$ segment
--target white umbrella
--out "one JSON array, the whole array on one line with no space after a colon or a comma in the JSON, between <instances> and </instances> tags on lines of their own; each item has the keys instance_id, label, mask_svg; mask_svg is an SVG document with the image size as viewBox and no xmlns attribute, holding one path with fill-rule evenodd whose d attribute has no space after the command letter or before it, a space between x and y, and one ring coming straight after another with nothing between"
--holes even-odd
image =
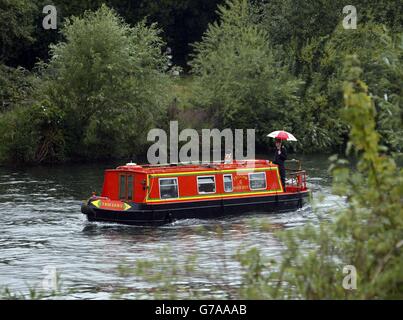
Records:
<instances>
[{"instance_id":1,"label":"white umbrella","mask_svg":"<svg viewBox=\"0 0 403 320\"><path fill-rule=\"evenodd\" d=\"M267 136L273 138L282 140L293 141L297 141L297 139L290 133L280 130L282 131L274 131L268 134Z\"/></svg>"}]
</instances>

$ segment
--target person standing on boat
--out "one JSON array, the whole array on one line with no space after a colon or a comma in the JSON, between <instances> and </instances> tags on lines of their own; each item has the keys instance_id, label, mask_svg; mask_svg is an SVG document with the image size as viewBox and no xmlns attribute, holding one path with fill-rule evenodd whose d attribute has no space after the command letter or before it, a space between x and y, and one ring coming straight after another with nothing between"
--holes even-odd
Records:
<instances>
[{"instance_id":1,"label":"person standing on boat","mask_svg":"<svg viewBox=\"0 0 403 320\"><path fill-rule=\"evenodd\" d=\"M276 139L275 142L276 147L275 156L273 163L278 165L279 169L280 177L284 192L285 190L285 180L286 174L285 169L285 165L284 163L287 158L287 153L286 149L282 144L281 139Z\"/></svg>"}]
</instances>

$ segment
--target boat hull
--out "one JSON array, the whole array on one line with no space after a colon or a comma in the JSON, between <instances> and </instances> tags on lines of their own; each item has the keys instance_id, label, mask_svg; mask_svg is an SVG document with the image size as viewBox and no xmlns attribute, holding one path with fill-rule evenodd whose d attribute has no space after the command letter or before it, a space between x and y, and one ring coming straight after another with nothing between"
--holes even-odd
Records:
<instances>
[{"instance_id":1,"label":"boat hull","mask_svg":"<svg viewBox=\"0 0 403 320\"><path fill-rule=\"evenodd\" d=\"M267 196L219 199L212 200L176 203L154 204L142 204L130 203L131 208L127 211L104 209L98 208L92 205L90 201L82 206L81 210L87 217L88 221L93 221L134 225L161 225L184 219L211 219L228 216L232 216L249 213L273 213L291 211L302 207L306 202L309 195L309 191L301 191L303 192L287 193Z\"/></svg>"}]
</instances>

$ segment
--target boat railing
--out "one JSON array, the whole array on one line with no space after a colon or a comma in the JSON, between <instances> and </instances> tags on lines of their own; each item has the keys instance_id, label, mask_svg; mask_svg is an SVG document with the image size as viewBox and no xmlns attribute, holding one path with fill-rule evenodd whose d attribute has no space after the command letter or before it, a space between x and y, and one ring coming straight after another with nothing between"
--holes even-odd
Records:
<instances>
[{"instance_id":1,"label":"boat railing","mask_svg":"<svg viewBox=\"0 0 403 320\"><path fill-rule=\"evenodd\" d=\"M301 169L303 168L302 167L301 160L296 159L292 159L290 160L286 160L286 164L295 164L295 168L286 167L286 169L287 187L291 187L296 189L297 190L303 190L307 188L306 185L306 171Z\"/></svg>"},{"instance_id":2,"label":"boat railing","mask_svg":"<svg viewBox=\"0 0 403 320\"><path fill-rule=\"evenodd\" d=\"M245 164L256 163L264 161L269 162L268 160L250 159L246 159L240 160L232 159L231 161L223 160L219 160L207 162L201 161L193 161L172 163L152 164L146 164L140 165L145 168L172 167L176 167L190 165L195 165L211 167L215 165L226 164Z\"/></svg>"},{"instance_id":3,"label":"boat railing","mask_svg":"<svg viewBox=\"0 0 403 320\"><path fill-rule=\"evenodd\" d=\"M295 167L293 168L285 168L289 170L291 169L296 170L302 170L302 161L298 159L291 159L289 160L285 160L285 162L287 165L290 164L295 164Z\"/></svg>"},{"instance_id":4,"label":"boat railing","mask_svg":"<svg viewBox=\"0 0 403 320\"><path fill-rule=\"evenodd\" d=\"M287 188L290 187L296 188L298 190L304 190L307 188L306 185L306 171L304 170L293 171L295 170L287 172Z\"/></svg>"}]
</instances>

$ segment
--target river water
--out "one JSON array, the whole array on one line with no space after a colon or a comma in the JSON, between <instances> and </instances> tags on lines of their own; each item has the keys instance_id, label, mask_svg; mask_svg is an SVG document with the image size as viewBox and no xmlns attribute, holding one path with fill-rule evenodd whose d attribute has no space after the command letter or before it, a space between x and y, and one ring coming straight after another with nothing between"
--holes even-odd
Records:
<instances>
[{"instance_id":1,"label":"river water","mask_svg":"<svg viewBox=\"0 0 403 320\"><path fill-rule=\"evenodd\" d=\"M137 275L127 274L139 261L159 261L154 263L167 278L172 277L185 292L191 288L192 292L220 296L220 289L213 284L236 288L241 280L241 267L234 257L238 249L259 248L265 256L277 259L281 258L283 246L273 234L276 230L296 227L309 222L318 224L318 212L322 217L331 216L331 210L344 206L344 200L331 194L331 179L327 171L329 163L325 155L301 157L308 176L308 185L313 195L313 203L293 212L278 214L259 214L213 220L185 220L161 227L151 228L94 223L88 223L80 211L80 203L94 191L101 192L104 169L114 167L117 163L89 165L68 165L49 167L37 167L22 169L0 168L0 289L9 288L11 292L26 294L30 287L46 293L53 288L56 272L60 277L59 286L60 298L69 299L150 298L155 297L157 284ZM198 267L196 272L184 272L189 257L195 257ZM173 277L172 264L179 270L176 274L184 273ZM162 267L166 259L170 259L168 270ZM269 227L261 228L256 225L264 225Z\"/></svg>"}]
</instances>

